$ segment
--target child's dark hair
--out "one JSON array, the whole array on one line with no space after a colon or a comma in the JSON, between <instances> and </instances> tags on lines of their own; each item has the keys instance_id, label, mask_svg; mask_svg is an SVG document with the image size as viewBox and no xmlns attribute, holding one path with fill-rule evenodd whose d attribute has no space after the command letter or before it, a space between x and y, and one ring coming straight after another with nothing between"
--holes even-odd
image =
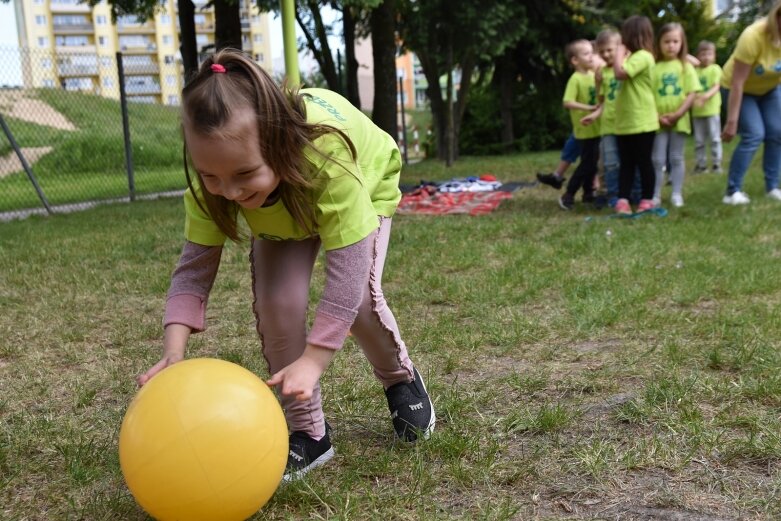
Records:
<instances>
[{"instance_id":1,"label":"child's dark hair","mask_svg":"<svg viewBox=\"0 0 781 521\"><path fill-rule=\"evenodd\" d=\"M597 47L603 46L609 43L615 39L620 39L620 33L613 29L605 29L598 33L596 40Z\"/></svg>"},{"instance_id":2,"label":"child's dark hair","mask_svg":"<svg viewBox=\"0 0 781 521\"><path fill-rule=\"evenodd\" d=\"M587 46L591 49L591 41L584 39L578 39L569 43L565 48L565 54L567 62L571 64L571 59L578 55L578 48L583 45Z\"/></svg>"},{"instance_id":3,"label":"child's dark hair","mask_svg":"<svg viewBox=\"0 0 781 521\"><path fill-rule=\"evenodd\" d=\"M303 155L306 148L318 153L313 141L326 134L337 134L346 144L354 160L357 152L345 132L325 124L311 124L306 121L305 95L295 90L280 88L266 72L248 57L236 50L224 49L205 59L198 72L184 88L182 94L182 125L202 136L220 136L223 128L235 113L253 109L257 119L260 152L266 163L279 179L278 189L281 200L298 225L309 233L315 233L315 217L311 197L313 167ZM242 239L237 228L238 206L232 201L208 192L197 174L202 196L195 199L200 208L209 215L225 235L236 242ZM184 166L188 186L194 191L188 167L187 146L184 142ZM217 73L212 71L212 64L223 65L225 73Z\"/></svg>"},{"instance_id":4,"label":"child's dark hair","mask_svg":"<svg viewBox=\"0 0 781 521\"><path fill-rule=\"evenodd\" d=\"M656 42L656 56L657 60L663 59L660 43L663 36L668 33L678 31L681 38L681 47L676 58L686 64L686 58L688 55L688 46L685 32L681 24L676 22L671 22L663 25L659 30Z\"/></svg>"},{"instance_id":5,"label":"child's dark hair","mask_svg":"<svg viewBox=\"0 0 781 521\"><path fill-rule=\"evenodd\" d=\"M714 42L707 40L704 40L700 41L697 48L697 52L698 54L706 50L716 50L716 46Z\"/></svg>"},{"instance_id":6,"label":"child's dark hair","mask_svg":"<svg viewBox=\"0 0 781 521\"><path fill-rule=\"evenodd\" d=\"M654 38L653 27L650 21L646 16L634 15L626 19L622 25L621 30L622 41L630 52L634 52L643 49L653 54L654 50Z\"/></svg>"}]
</instances>

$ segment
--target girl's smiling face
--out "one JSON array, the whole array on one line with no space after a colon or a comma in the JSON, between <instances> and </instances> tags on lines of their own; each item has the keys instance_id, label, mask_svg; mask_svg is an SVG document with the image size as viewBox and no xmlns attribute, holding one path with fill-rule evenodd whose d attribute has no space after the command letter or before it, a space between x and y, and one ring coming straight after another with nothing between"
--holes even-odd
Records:
<instances>
[{"instance_id":1,"label":"girl's smiling face","mask_svg":"<svg viewBox=\"0 0 781 521\"><path fill-rule=\"evenodd\" d=\"M679 58L683 42L683 39L680 30L673 30L667 32L660 37L659 46L662 56L666 60L670 60Z\"/></svg>"},{"instance_id":2,"label":"girl's smiling face","mask_svg":"<svg viewBox=\"0 0 781 521\"><path fill-rule=\"evenodd\" d=\"M185 140L192 164L200 177L206 190L213 194L235 202L245 208L259 208L279 185L279 179L273 171L266 163L261 155L256 121L254 111L250 109L240 111L232 116L228 122L217 132L207 135L198 132L185 122L184 129Z\"/></svg>"}]
</instances>

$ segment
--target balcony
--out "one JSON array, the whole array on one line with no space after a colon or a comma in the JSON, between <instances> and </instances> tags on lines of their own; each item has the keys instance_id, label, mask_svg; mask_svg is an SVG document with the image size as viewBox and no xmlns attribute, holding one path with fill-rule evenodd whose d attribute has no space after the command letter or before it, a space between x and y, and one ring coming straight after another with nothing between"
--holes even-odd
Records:
<instances>
[{"instance_id":1,"label":"balcony","mask_svg":"<svg viewBox=\"0 0 781 521\"><path fill-rule=\"evenodd\" d=\"M159 69L158 65L153 63L145 64L131 64L123 63L124 74L128 76L135 75L142 75L157 74L159 73Z\"/></svg>"},{"instance_id":2,"label":"balcony","mask_svg":"<svg viewBox=\"0 0 781 521\"><path fill-rule=\"evenodd\" d=\"M126 85L125 90L126 94L131 95L147 95L160 94L161 89L159 84L150 84L134 85Z\"/></svg>"},{"instance_id":3,"label":"balcony","mask_svg":"<svg viewBox=\"0 0 781 521\"><path fill-rule=\"evenodd\" d=\"M97 64L63 64L58 66L58 74L63 77L82 76L94 76L98 75L98 68Z\"/></svg>"},{"instance_id":4,"label":"balcony","mask_svg":"<svg viewBox=\"0 0 781 521\"><path fill-rule=\"evenodd\" d=\"M50 9L52 13L91 13L91 7L86 3L80 3L76 0L55 0L50 3Z\"/></svg>"},{"instance_id":5,"label":"balcony","mask_svg":"<svg viewBox=\"0 0 781 521\"><path fill-rule=\"evenodd\" d=\"M149 43L147 44L136 45L134 44L124 44L120 46L120 50L124 53L129 54L157 54L157 45L153 43Z\"/></svg>"},{"instance_id":6,"label":"balcony","mask_svg":"<svg viewBox=\"0 0 781 521\"><path fill-rule=\"evenodd\" d=\"M93 44L87 44L75 45L59 44L55 42L55 48L57 53L65 53L86 54L90 54L97 53L97 47Z\"/></svg>"},{"instance_id":7,"label":"balcony","mask_svg":"<svg viewBox=\"0 0 781 521\"><path fill-rule=\"evenodd\" d=\"M213 32L215 28L215 24L213 23L200 23L202 24L195 24L196 32Z\"/></svg>"},{"instance_id":8,"label":"balcony","mask_svg":"<svg viewBox=\"0 0 781 521\"><path fill-rule=\"evenodd\" d=\"M249 31L250 29L250 22L248 21L241 21L241 28L242 32Z\"/></svg>"},{"instance_id":9,"label":"balcony","mask_svg":"<svg viewBox=\"0 0 781 521\"><path fill-rule=\"evenodd\" d=\"M142 24L118 24L117 29L118 33L123 34L154 34L156 30L154 22L149 22Z\"/></svg>"},{"instance_id":10,"label":"balcony","mask_svg":"<svg viewBox=\"0 0 781 521\"><path fill-rule=\"evenodd\" d=\"M94 32L94 28L93 24L89 23L84 23L82 24L53 24L53 30L54 34L58 35L79 34L90 34Z\"/></svg>"}]
</instances>

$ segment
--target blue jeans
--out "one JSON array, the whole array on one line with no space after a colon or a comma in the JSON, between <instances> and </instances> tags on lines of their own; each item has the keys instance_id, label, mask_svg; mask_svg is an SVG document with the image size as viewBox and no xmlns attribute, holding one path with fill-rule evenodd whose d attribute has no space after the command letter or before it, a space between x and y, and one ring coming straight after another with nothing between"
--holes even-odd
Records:
<instances>
[{"instance_id":1,"label":"blue jeans","mask_svg":"<svg viewBox=\"0 0 781 521\"><path fill-rule=\"evenodd\" d=\"M570 134L570 135L565 143L560 156L561 160L571 163L575 163L578 159L581 153L581 144L579 140L575 139L574 134Z\"/></svg>"},{"instance_id":2,"label":"blue jeans","mask_svg":"<svg viewBox=\"0 0 781 521\"><path fill-rule=\"evenodd\" d=\"M744 93L739 114L738 131L741 140L733 153L730 163L728 180L727 195L731 195L742 189L743 180L755 153L764 141L763 167L766 193L778 187L779 183L779 172L781 168L781 85L761 96L757 96Z\"/></svg>"},{"instance_id":3,"label":"blue jeans","mask_svg":"<svg viewBox=\"0 0 781 521\"><path fill-rule=\"evenodd\" d=\"M618 198L619 186L619 178L620 162L616 137L615 135L603 135L600 144L600 151L603 162L605 186L609 206L614 207ZM636 174L634 186L631 193L630 202L636 204L641 198L640 176Z\"/></svg>"}]
</instances>

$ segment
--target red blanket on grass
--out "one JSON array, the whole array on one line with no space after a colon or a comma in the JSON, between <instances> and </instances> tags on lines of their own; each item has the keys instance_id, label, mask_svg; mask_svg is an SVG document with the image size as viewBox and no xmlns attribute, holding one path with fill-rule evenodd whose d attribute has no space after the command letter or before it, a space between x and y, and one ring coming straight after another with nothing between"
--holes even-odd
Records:
<instances>
[{"instance_id":1,"label":"red blanket on grass","mask_svg":"<svg viewBox=\"0 0 781 521\"><path fill-rule=\"evenodd\" d=\"M489 213L495 210L503 200L512 197L512 193L501 191L441 193L433 187L424 187L403 195L398 207L397 212L401 214L417 214L434 215L459 214L480 215Z\"/></svg>"}]
</instances>

